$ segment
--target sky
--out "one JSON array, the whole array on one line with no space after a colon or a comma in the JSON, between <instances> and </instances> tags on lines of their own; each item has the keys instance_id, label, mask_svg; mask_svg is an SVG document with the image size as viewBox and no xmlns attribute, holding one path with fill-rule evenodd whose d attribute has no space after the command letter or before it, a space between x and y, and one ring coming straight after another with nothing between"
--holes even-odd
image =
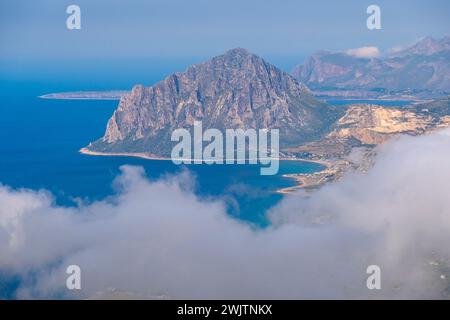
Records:
<instances>
[{"instance_id":1,"label":"sky","mask_svg":"<svg viewBox=\"0 0 450 320\"><path fill-rule=\"evenodd\" d=\"M220 0L131 0L127 1L113 0L33 0L1 0L0 5L0 67L18 62L48 66L60 62L72 67L78 64L120 62L126 64L173 59L186 62L179 66L201 61L235 47L242 47L262 56L271 62L288 71L295 65L302 62L310 54L318 49L343 50L367 46L377 46L382 52L392 47L409 44L424 36L441 37L449 33L450 25L447 15L450 10L450 2L445 0L415 1L362 0L346 1L318 0L312 1L290 0ZM66 25L66 7L76 3L81 9L81 30L67 30ZM368 30L366 26L367 6L377 4L381 8L382 30Z\"/></svg>"}]
</instances>

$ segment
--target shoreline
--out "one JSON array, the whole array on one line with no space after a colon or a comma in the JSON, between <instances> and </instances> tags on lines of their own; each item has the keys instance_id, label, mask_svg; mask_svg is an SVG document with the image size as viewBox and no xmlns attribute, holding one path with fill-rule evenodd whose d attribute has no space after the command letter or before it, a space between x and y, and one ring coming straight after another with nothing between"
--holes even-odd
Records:
<instances>
[{"instance_id":1,"label":"shoreline","mask_svg":"<svg viewBox=\"0 0 450 320\"><path fill-rule=\"evenodd\" d=\"M170 158L158 156L152 154L144 153L129 153L113 152L109 153L105 152L99 152L90 150L85 147L79 150L79 153L86 155L93 156L111 156L132 157L139 158L147 160L168 161L172 161L172 159ZM297 182L297 184L293 186L279 189L272 191L280 194L288 194L298 189L314 186L314 183L308 183L302 178L302 174L303 175L312 173L291 173L289 174L283 174L282 177L293 180ZM280 158L279 161L294 161L314 163L319 164L325 167L325 168L319 171L313 173L314 174L321 173L326 171L332 167L332 163L325 160L313 159L287 158Z\"/></svg>"},{"instance_id":2,"label":"shoreline","mask_svg":"<svg viewBox=\"0 0 450 320\"><path fill-rule=\"evenodd\" d=\"M305 178L301 176L305 174L298 173L300 174L297 174L283 175L283 177L294 180L296 183L296 185L279 189L275 190L275 193L286 195L294 192L297 190L303 189L311 187L315 187L321 184L317 183L317 181L313 182L306 182L306 178ZM320 173L323 171L319 171L316 173Z\"/></svg>"},{"instance_id":3,"label":"shoreline","mask_svg":"<svg viewBox=\"0 0 450 320\"><path fill-rule=\"evenodd\" d=\"M275 193L282 194L289 194L297 190L302 189L316 187L322 184L321 180L320 175L327 173L332 168L334 163L324 160L310 160L308 159L303 161L307 162L316 163L321 165L325 167L324 169L311 173L298 173L284 174L283 177L293 180L297 183L293 186L287 187L276 190ZM314 179L308 182L307 175L316 175L320 180Z\"/></svg>"},{"instance_id":4,"label":"shoreline","mask_svg":"<svg viewBox=\"0 0 450 320\"><path fill-rule=\"evenodd\" d=\"M103 98L101 97L97 98L83 97L52 97L38 96L38 98L48 100L85 100L83 101L89 100L96 101L100 100L115 101L120 101L120 99L118 96L117 98L111 97L107 97Z\"/></svg>"},{"instance_id":5,"label":"shoreline","mask_svg":"<svg viewBox=\"0 0 450 320\"><path fill-rule=\"evenodd\" d=\"M131 157L135 157L149 160L172 161L172 159L168 157L163 157L155 155L148 153L137 153L115 152L102 152L89 150L88 148L84 147L79 150L79 153L87 155L96 156L116 156ZM278 158L279 161L292 161L307 162L320 164L326 167L330 167L331 163L324 160L307 159L299 158ZM190 160L194 161L196 159L178 159L181 160ZM282 176L289 175L287 174Z\"/></svg>"},{"instance_id":6,"label":"shoreline","mask_svg":"<svg viewBox=\"0 0 450 320\"><path fill-rule=\"evenodd\" d=\"M324 100L328 103L330 103L326 101L332 100L330 101L336 100L353 102L351 101L370 101L397 102L405 102L420 103L432 101L434 99L419 98L415 97L387 98L363 98L355 97L347 98L339 97L331 96L333 97L323 96L317 96L317 98Z\"/></svg>"},{"instance_id":7,"label":"shoreline","mask_svg":"<svg viewBox=\"0 0 450 320\"><path fill-rule=\"evenodd\" d=\"M146 153L126 153L116 152L112 153L100 152L89 150L90 149L84 147L79 150L79 153L92 156L113 156L130 157L134 157L149 160L167 161L171 161L171 159L150 154Z\"/></svg>"},{"instance_id":8,"label":"shoreline","mask_svg":"<svg viewBox=\"0 0 450 320\"><path fill-rule=\"evenodd\" d=\"M44 94L37 97L41 99L54 100L104 100L119 101L123 95L128 94L130 91L120 90L109 90L105 91L82 91L64 92L52 93Z\"/></svg>"}]
</instances>

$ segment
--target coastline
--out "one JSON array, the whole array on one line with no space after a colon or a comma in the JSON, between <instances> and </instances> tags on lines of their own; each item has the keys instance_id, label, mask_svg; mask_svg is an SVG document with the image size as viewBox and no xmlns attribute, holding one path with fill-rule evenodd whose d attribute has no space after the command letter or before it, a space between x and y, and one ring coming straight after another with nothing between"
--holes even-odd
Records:
<instances>
[{"instance_id":1,"label":"coastline","mask_svg":"<svg viewBox=\"0 0 450 320\"><path fill-rule=\"evenodd\" d=\"M291 174L289 175L283 175L283 178L284 177L295 180L297 184L293 186L279 189L276 190L275 193L287 195L292 193L298 190L303 189L315 187L316 187L320 184L317 182L307 182L305 178L301 176L305 175L303 174Z\"/></svg>"},{"instance_id":2,"label":"coastline","mask_svg":"<svg viewBox=\"0 0 450 320\"><path fill-rule=\"evenodd\" d=\"M79 150L79 153L92 156L112 156L131 157L135 157L144 159L149 160L170 161L172 160L169 158L162 157L147 153L121 153L119 152L111 153L92 151L85 147Z\"/></svg>"},{"instance_id":3,"label":"coastline","mask_svg":"<svg viewBox=\"0 0 450 320\"><path fill-rule=\"evenodd\" d=\"M57 100L109 100L116 101L120 100L122 96L129 93L128 91L120 90L110 90L108 91L81 91L67 92L51 93L38 96L38 98L42 99Z\"/></svg>"},{"instance_id":4,"label":"coastline","mask_svg":"<svg viewBox=\"0 0 450 320\"><path fill-rule=\"evenodd\" d=\"M318 160L305 159L300 161L315 163L319 164L325 167L324 169L311 173L297 173L285 174L282 176L289 179L293 179L296 183L296 185L276 190L275 193L284 194L289 194L296 191L300 189L312 188L317 187L327 182L322 180L329 174L335 175L336 171L332 168L335 166L335 163L329 161L323 160Z\"/></svg>"},{"instance_id":5,"label":"coastline","mask_svg":"<svg viewBox=\"0 0 450 320\"><path fill-rule=\"evenodd\" d=\"M370 97L372 98L351 97L329 96L315 96L319 99L326 100L328 101L331 100L350 101L348 102L357 101L362 101L360 100L378 102L376 101L391 102L408 101L412 103L423 103L432 101L434 99L420 98L412 96L408 97L384 97L376 98Z\"/></svg>"},{"instance_id":6,"label":"coastline","mask_svg":"<svg viewBox=\"0 0 450 320\"><path fill-rule=\"evenodd\" d=\"M51 100L95 100L99 101L98 100L116 101L120 101L120 97L98 97L94 98L88 97L58 97L58 98L42 96L38 96L38 98L42 99Z\"/></svg>"},{"instance_id":7,"label":"coastline","mask_svg":"<svg viewBox=\"0 0 450 320\"><path fill-rule=\"evenodd\" d=\"M290 158L287 157L278 159L281 161L294 161L316 163L324 166L325 169L315 172L311 174L299 173L284 174L282 177L295 180L297 184L293 186L274 190L275 193L284 194L288 194L293 192L299 189L316 186L320 184L318 180L317 182L312 181L308 182L305 176L313 175L322 174L329 171L334 164L325 160L312 159ZM127 153L113 152L109 153L105 152L99 152L90 150L85 147L79 150L79 153L86 155L93 156L110 156L133 157L149 160L168 161L172 161L171 158L157 156L152 154L146 153Z\"/></svg>"},{"instance_id":8,"label":"coastline","mask_svg":"<svg viewBox=\"0 0 450 320\"><path fill-rule=\"evenodd\" d=\"M172 161L172 159L168 157L163 157L148 153L144 153L110 152L104 152L92 151L85 147L84 147L79 150L79 153L88 155L97 156L115 156L132 157L136 157L145 159L150 160L161 160ZM284 161L292 161L307 162L320 164L326 167L330 166L330 162L323 160L308 159L298 158L292 158L284 157L277 160ZM179 159L182 160L184 159Z\"/></svg>"}]
</instances>

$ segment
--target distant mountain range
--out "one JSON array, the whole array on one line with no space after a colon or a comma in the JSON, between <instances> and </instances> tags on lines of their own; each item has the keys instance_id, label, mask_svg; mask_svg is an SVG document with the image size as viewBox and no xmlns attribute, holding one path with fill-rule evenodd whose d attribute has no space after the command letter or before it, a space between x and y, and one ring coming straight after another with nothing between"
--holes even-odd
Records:
<instances>
[{"instance_id":1,"label":"distant mountain range","mask_svg":"<svg viewBox=\"0 0 450 320\"><path fill-rule=\"evenodd\" d=\"M305 63L294 68L292 74L295 78L309 87L319 95L367 97L376 97L399 94L430 98L442 96L450 93L450 36L437 40L430 37L426 37L409 47L391 53L386 56L378 58L367 58L355 56L348 52L339 52L321 51L317 52L307 59Z\"/></svg>"},{"instance_id":2,"label":"distant mountain range","mask_svg":"<svg viewBox=\"0 0 450 320\"><path fill-rule=\"evenodd\" d=\"M97 152L122 152L145 153L169 157L173 144L169 138L175 128L192 128L194 121L203 121L203 128L216 128L220 130L242 128L268 129L275 128L280 130L280 143L282 147L294 146L321 138L339 117L342 112L314 98L308 89L299 83L290 75L243 49L236 48L201 64L188 68L186 72L173 74L151 87L135 86L130 93L122 97L118 107L108 123L104 137L94 142L89 146L89 150Z\"/></svg>"}]
</instances>

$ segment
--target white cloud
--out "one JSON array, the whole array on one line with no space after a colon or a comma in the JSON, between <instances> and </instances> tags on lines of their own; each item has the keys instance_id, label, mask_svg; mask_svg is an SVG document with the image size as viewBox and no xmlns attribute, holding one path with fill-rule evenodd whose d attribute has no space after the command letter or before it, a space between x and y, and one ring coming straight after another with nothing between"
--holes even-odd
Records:
<instances>
[{"instance_id":1,"label":"white cloud","mask_svg":"<svg viewBox=\"0 0 450 320\"><path fill-rule=\"evenodd\" d=\"M450 175L450 132L446 131L429 136L401 138L380 148L375 167L366 174L353 173L340 182L326 186L310 196L300 193L288 197L269 213L274 225L264 230L255 229L227 216L223 202L199 199L192 193L191 177L186 173L150 183L139 168L125 166L116 184L118 194L106 200L72 209L55 206L48 193L0 188L0 274L22 276L22 283L17 292L18 297L56 297L65 293L65 266L77 263L82 269L82 292L78 297L87 297L111 287L145 296L163 295L174 298L415 298L440 298L449 284L448 279L441 279L439 275L448 273L450 250L450 206L448 198ZM366 290L366 267L372 263L382 267L382 291Z\"/></svg>"},{"instance_id":2,"label":"white cloud","mask_svg":"<svg viewBox=\"0 0 450 320\"><path fill-rule=\"evenodd\" d=\"M372 58L379 57L381 53L377 47L370 47L367 46L365 47L358 48L346 50L346 54L352 56L359 58Z\"/></svg>"},{"instance_id":3,"label":"white cloud","mask_svg":"<svg viewBox=\"0 0 450 320\"><path fill-rule=\"evenodd\" d=\"M395 46L393 47L388 49L387 52L389 55L393 55L397 54L401 52L407 48L407 46Z\"/></svg>"}]
</instances>

